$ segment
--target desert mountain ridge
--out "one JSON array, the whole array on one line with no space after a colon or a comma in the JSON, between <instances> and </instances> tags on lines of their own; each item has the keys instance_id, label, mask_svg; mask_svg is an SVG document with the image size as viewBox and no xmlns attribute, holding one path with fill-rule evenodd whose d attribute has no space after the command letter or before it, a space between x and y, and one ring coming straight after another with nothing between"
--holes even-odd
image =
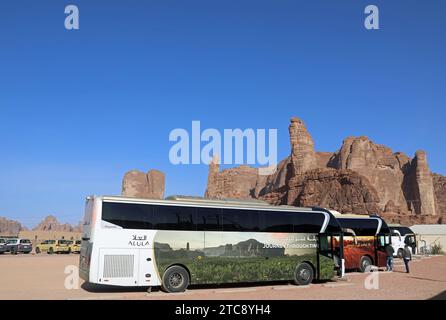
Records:
<instances>
[{"instance_id":1,"label":"desert mountain ridge","mask_svg":"<svg viewBox=\"0 0 446 320\"><path fill-rule=\"evenodd\" d=\"M75 225L71 225L67 223L60 223L54 215L48 215L36 226L31 231L51 231L74 232L81 232L81 223ZM0 236L17 236L20 231L25 231L30 230L17 221L8 219L4 217L0 217Z\"/></svg>"}]
</instances>

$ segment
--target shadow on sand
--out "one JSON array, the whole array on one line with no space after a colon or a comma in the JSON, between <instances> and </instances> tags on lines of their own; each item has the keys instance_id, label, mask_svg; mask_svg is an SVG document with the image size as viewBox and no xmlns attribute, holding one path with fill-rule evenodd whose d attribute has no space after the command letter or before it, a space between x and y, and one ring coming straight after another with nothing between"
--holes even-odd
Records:
<instances>
[{"instance_id":1,"label":"shadow on sand","mask_svg":"<svg viewBox=\"0 0 446 320\"><path fill-rule=\"evenodd\" d=\"M446 291L443 291L443 292L437 295L430 298L429 300L446 300Z\"/></svg>"},{"instance_id":2,"label":"shadow on sand","mask_svg":"<svg viewBox=\"0 0 446 320\"><path fill-rule=\"evenodd\" d=\"M287 281L275 281L271 282L259 282L237 283L215 284L202 284L190 285L187 290L202 289L209 289L238 288L257 287L264 286L287 285L295 285ZM88 283L82 283L81 288L89 292L96 293L132 292L145 292L150 288L147 286L141 287L137 286L133 287L127 287L107 285L103 285ZM151 292L158 292L162 291L160 287L152 287ZM313 284L324 283L328 283L332 281L314 281Z\"/></svg>"}]
</instances>

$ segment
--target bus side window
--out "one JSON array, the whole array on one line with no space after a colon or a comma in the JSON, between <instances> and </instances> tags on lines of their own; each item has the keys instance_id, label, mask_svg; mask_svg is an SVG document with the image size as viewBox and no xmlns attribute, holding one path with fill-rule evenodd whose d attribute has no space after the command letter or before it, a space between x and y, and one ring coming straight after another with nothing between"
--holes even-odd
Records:
<instances>
[{"instance_id":1,"label":"bus side window","mask_svg":"<svg viewBox=\"0 0 446 320\"><path fill-rule=\"evenodd\" d=\"M259 231L259 219L258 212L253 210L231 209L223 209L222 214L223 231L250 231L252 232Z\"/></svg>"},{"instance_id":2,"label":"bus side window","mask_svg":"<svg viewBox=\"0 0 446 320\"><path fill-rule=\"evenodd\" d=\"M222 224L221 213L221 209L217 208L197 208L197 231L223 231Z\"/></svg>"},{"instance_id":3,"label":"bus side window","mask_svg":"<svg viewBox=\"0 0 446 320\"><path fill-rule=\"evenodd\" d=\"M263 232L288 232L293 233L294 217L295 213L285 212L269 212L259 211L260 221L260 230Z\"/></svg>"},{"instance_id":4,"label":"bus side window","mask_svg":"<svg viewBox=\"0 0 446 320\"><path fill-rule=\"evenodd\" d=\"M195 212L195 208L191 207L169 206L155 206L154 209L154 220L153 218L154 229L165 230L187 230L194 231L196 230L196 226L193 219Z\"/></svg>"},{"instance_id":5,"label":"bus side window","mask_svg":"<svg viewBox=\"0 0 446 320\"><path fill-rule=\"evenodd\" d=\"M294 232L299 233L319 233L324 222L325 218L323 214L309 213L302 212L293 215Z\"/></svg>"}]
</instances>

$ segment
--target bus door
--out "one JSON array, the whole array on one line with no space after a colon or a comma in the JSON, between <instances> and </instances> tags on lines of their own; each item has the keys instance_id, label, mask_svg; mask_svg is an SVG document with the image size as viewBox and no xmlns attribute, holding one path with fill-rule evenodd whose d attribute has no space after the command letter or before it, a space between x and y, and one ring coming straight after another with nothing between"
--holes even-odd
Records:
<instances>
[{"instance_id":1,"label":"bus door","mask_svg":"<svg viewBox=\"0 0 446 320\"><path fill-rule=\"evenodd\" d=\"M381 267L386 266L387 264L387 254L385 249L386 245L390 244L390 235L380 234L376 236L375 237L375 261L376 266Z\"/></svg>"},{"instance_id":2,"label":"bus door","mask_svg":"<svg viewBox=\"0 0 446 320\"><path fill-rule=\"evenodd\" d=\"M319 250L319 254L333 259L336 271L338 276L343 276L343 264L342 243L343 239L342 238L342 234L338 235L328 234L320 234L318 238L319 240L318 246ZM339 245L337 245L335 237L340 237Z\"/></svg>"}]
</instances>

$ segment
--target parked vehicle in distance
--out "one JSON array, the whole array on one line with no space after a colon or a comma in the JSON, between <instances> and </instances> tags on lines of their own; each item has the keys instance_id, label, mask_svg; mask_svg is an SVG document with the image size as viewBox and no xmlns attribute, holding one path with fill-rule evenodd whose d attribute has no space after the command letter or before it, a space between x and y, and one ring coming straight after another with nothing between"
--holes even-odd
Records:
<instances>
[{"instance_id":1,"label":"parked vehicle in distance","mask_svg":"<svg viewBox=\"0 0 446 320\"><path fill-rule=\"evenodd\" d=\"M69 243L70 251L73 253L80 253L81 245L81 240L74 240L76 241L70 240Z\"/></svg>"},{"instance_id":2,"label":"parked vehicle in distance","mask_svg":"<svg viewBox=\"0 0 446 320\"><path fill-rule=\"evenodd\" d=\"M1 238L0 239L0 254L4 254L2 253L6 252L6 243L5 239Z\"/></svg>"},{"instance_id":3,"label":"parked vehicle in distance","mask_svg":"<svg viewBox=\"0 0 446 320\"><path fill-rule=\"evenodd\" d=\"M10 252L11 254L15 254L22 253L29 254L32 250L32 244L30 240L28 239L22 239L14 238L12 239L7 239L6 242L6 250L3 252Z\"/></svg>"},{"instance_id":4,"label":"parked vehicle in distance","mask_svg":"<svg viewBox=\"0 0 446 320\"><path fill-rule=\"evenodd\" d=\"M393 224L389 226L391 233L391 243L394 250L394 256L397 256L398 258L402 258L404 248L406 244L410 247L413 254L417 254L416 250L417 246L415 233L408 227L403 226L398 224Z\"/></svg>"},{"instance_id":5,"label":"parked vehicle in distance","mask_svg":"<svg viewBox=\"0 0 446 320\"><path fill-rule=\"evenodd\" d=\"M69 245L70 240L65 240L62 239L58 240L45 240L40 243L40 244L36 245L36 254L38 254L42 252L47 252L48 254L59 253L70 253L71 249Z\"/></svg>"}]
</instances>

